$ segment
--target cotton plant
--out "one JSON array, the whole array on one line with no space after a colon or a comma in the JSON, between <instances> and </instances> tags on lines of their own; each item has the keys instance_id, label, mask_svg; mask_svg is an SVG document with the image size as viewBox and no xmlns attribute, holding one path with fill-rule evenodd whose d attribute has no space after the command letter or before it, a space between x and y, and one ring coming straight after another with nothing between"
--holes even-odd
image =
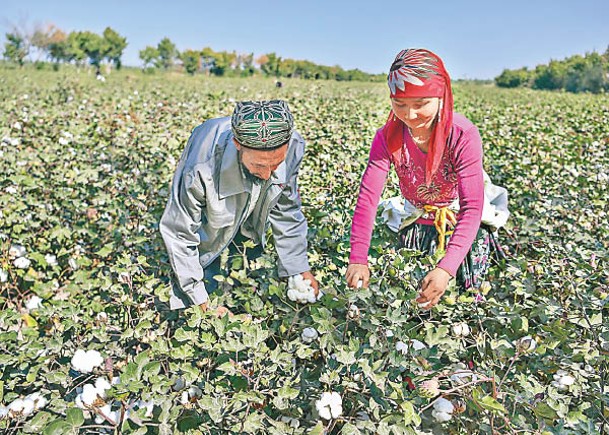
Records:
<instances>
[{"instance_id":1,"label":"cotton plant","mask_svg":"<svg viewBox=\"0 0 609 435\"><path fill-rule=\"evenodd\" d=\"M341 416L343 411L342 404L342 399L340 395L336 392L324 392L319 400L316 401L315 404L316 409L319 415L322 419L327 420L335 419Z\"/></svg>"},{"instance_id":2,"label":"cotton plant","mask_svg":"<svg viewBox=\"0 0 609 435\"><path fill-rule=\"evenodd\" d=\"M86 351L82 349L78 349L75 353L71 360L71 365L73 369L79 372L84 373L88 373L92 372L95 368L100 367L104 362L103 358L99 352L95 350L90 350Z\"/></svg>"},{"instance_id":3,"label":"cotton plant","mask_svg":"<svg viewBox=\"0 0 609 435\"><path fill-rule=\"evenodd\" d=\"M316 340L319 336L318 332L315 328L309 327L307 327L302 331L301 336L303 343L308 344L309 344Z\"/></svg>"},{"instance_id":4,"label":"cotton plant","mask_svg":"<svg viewBox=\"0 0 609 435\"><path fill-rule=\"evenodd\" d=\"M301 304L314 303L318 301L323 294L320 290L317 295L315 289L311 285L311 281L308 279L304 279L301 273L288 278L288 290L287 295L290 300Z\"/></svg>"}]
</instances>

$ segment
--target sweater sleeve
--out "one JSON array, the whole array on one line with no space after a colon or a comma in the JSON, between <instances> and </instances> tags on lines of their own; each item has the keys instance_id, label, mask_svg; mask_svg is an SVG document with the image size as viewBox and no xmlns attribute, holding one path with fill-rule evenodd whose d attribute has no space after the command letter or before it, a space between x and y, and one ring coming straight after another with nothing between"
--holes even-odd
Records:
<instances>
[{"instance_id":1,"label":"sweater sleeve","mask_svg":"<svg viewBox=\"0 0 609 435\"><path fill-rule=\"evenodd\" d=\"M482 143L477 127L471 127L460 135L454 148L453 161L457 177L460 210L457 216L457 224L448 244L444 258L437 265L455 277L456 272L472 245L480 225L484 200L484 187L482 157Z\"/></svg>"},{"instance_id":2,"label":"sweater sleeve","mask_svg":"<svg viewBox=\"0 0 609 435\"><path fill-rule=\"evenodd\" d=\"M350 263L367 264L368 252L377 211L378 205L391 164L390 157L384 137L382 129L377 131L371 147L368 164L363 175L356 206L354 213L352 222L350 243L351 247L350 258Z\"/></svg>"}]
</instances>

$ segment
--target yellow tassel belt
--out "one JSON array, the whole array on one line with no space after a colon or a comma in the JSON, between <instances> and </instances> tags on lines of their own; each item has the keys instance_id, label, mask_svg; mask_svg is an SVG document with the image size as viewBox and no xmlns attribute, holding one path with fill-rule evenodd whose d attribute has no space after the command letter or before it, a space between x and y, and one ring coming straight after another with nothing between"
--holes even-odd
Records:
<instances>
[{"instance_id":1,"label":"yellow tassel belt","mask_svg":"<svg viewBox=\"0 0 609 435\"><path fill-rule=\"evenodd\" d=\"M447 207L439 207L431 205L424 205L423 209L427 213L435 212L434 225L438 233L438 249L445 250L445 244L446 236L451 235L454 231L457 221L455 213ZM447 228L450 224L450 229Z\"/></svg>"}]
</instances>

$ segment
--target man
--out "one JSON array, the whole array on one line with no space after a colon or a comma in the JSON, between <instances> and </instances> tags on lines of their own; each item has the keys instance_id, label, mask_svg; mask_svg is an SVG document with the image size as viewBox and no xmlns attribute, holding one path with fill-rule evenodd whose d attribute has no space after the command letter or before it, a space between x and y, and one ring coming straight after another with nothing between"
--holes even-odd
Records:
<instances>
[{"instance_id":1,"label":"man","mask_svg":"<svg viewBox=\"0 0 609 435\"><path fill-rule=\"evenodd\" d=\"M307 257L307 224L302 212L297 182L298 170L304 154L304 140L293 128L293 119L286 102L279 100L237 103L232 117L211 119L195 128L176 168L169 199L160 223L160 229L175 276L169 308L176 309L196 304L204 310L208 309L208 294L218 285L213 278L219 269L220 255L236 239L251 239L264 247L266 230L271 226L278 256L278 272L281 277L302 274L318 293L318 284L310 270Z\"/></svg>"}]
</instances>

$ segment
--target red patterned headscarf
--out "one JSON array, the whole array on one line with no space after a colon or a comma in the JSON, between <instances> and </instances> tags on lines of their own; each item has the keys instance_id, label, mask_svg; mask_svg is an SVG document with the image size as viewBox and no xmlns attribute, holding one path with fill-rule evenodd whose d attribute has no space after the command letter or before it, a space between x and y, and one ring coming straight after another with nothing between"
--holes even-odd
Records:
<instances>
[{"instance_id":1,"label":"red patterned headscarf","mask_svg":"<svg viewBox=\"0 0 609 435\"><path fill-rule=\"evenodd\" d=\"M453 108L453 99L450 78L440 58L432 52L424 49L406 49L398 53L390 69L388 76L388 84L392 98L420 98L439 97L442 103L430 139L426 167L426 184L430 183L433 176L439 168L444 150L452 128ZM391 153L400 149L403 143L404 125L391 111L384 130L386 142Z\"/></svg>"}]
</instances>

